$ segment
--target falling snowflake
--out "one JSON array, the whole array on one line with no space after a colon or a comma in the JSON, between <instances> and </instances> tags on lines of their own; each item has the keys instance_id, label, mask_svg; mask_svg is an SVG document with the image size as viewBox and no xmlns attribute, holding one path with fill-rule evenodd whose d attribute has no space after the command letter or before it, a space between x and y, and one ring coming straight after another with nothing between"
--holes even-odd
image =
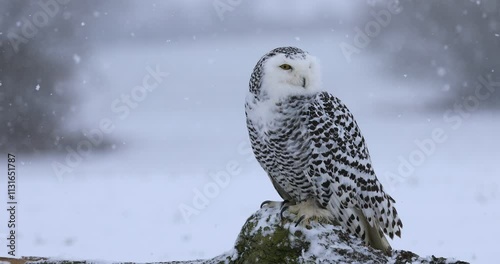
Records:
<instances>
[{"instance_id":1,"label":"falling snowflake","mask_svg":"<svg viewBox=\"0 0 500 264\"><path fill-rule=\"evenodd\" d=\"M85 26L85 22L81 22L81 25L82 27Z\"/></svg>"},{"instance_id":2,"label":"falling snowflake","mask_svg":"<svg viewBox=\"0 0 500 264\"><path fill-rule=\"evenodd\" d=\"M74 54L73 57L73 61L74 59L75 64L79 64L81 60L81 58L78 54Z\"/></svg>"},{"instance_id":3,"label":"falling snowflake","mask_svg":"<svg viewBox=\"0 0 500 264\"><path fill-rule=\"evenodd\" d=\"M443 91L448 92L449 91L451 87L450 84L445 84L442 89Z\"/></svg>"},{"instance_id":4,"label":"falling snowflake","mask_svg":"<svg viewBox=\"0 0 500 264\"><path fill-rule=\"evenodd\" d=\"M40 86L38 83L35 88L36 91L39 91L40 90Z\"/></svg>"},{"instance_id":5,"label":"falling snowflake","mask_svg":"<svg viewBox=\"0 0 500 264\"><path fill-rule=\"evenodd\" d=\"M442 76L441 77L445 75L446 73L446 69L442 67L439 67L437 70L437 72L438 76Z\"/></svg>"}]
</instances>

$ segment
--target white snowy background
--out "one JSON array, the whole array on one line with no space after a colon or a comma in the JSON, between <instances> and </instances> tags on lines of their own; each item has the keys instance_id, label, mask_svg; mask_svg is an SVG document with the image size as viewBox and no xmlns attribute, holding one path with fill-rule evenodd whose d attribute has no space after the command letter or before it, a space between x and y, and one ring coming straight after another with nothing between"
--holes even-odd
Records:
<instances>
[{"instance_id":1,"label":"white snowy background","mask_svg":"<svg viewBox=\"0 0 500 264\"><path fill-rule=\"evenodd\" d=\"M64 88L75 92L76 100L61 125L64 131L80 133L98 128L102 119L110 119L115 127L113 133L103 134L108 145L94 147L67 173L57 175L52 166L56 163L67 165L68 148L76 149L81 140L59 146L59 151L17 152L18 238L18 256L47 256L68 259L84 259L145 262L210 258L231 249L242 225L264 200L280 200L278 195L250 151L243 105L251 72L258 59L271 49L281 46L297 46L318 57L322 63L324 89L341 98L353 112L367 141L379 180L394 198L404 226L402 237L392 241L392 248L410 250L418 254L451 257L475 263L494 263L497 259L500 210L500 168L499 113L487 99L478 101L477 107L459 114L452 104L467 102L456 100L446 103L455 90L450 69L428 62L433 74L423 76L411 71L400 73L389 57L390 51L374 48L395 39L390 23L348 62L340 47L342 43L351 43L357 28L375 19L369 16L357 17L360 9L366 14L383 9L380 5L320 2L316 5L306 2L287 4L283 2L250 4L245 1L221 1L232 8L219 16L212 1L162 2L136 1L115 9L116 1L91 7L88 16L71 15L78 8L69 3L56 16L66 16L78 26L78 34L67 36L71 44L42 48L60 57L74 72ZM132 93L148 74L148 67L169 73L158 86L134 106L126 118L112 109L113 102ZM0 211L0 256L7 256L7 214ZM443 131L445 140L425 152L415 142L429 142L435 129ZM6 205L6 159L0 162L0 204ZM30 92L35 95L49 88L33 77ZM397 172L403 161L413 160L412 172ZM72 45L85 45L85 53L75 52ZM227 180L227 184L217 183L215 174ZM183 215L182 208L190 207L193 214ZM11 49L4 37L2 49ZM8 108L8 100L2 100L2 109ZM406 16L404 6L402 12L393 16ZM483 74L500 70L493 67ZM36 44L38 35L28 41ZM161 25L166 31L153 30ZM32 14L41 8L34 5ZM498 53L490 58L499 61ZM50 31L58 26L48 25Z\"/></svg>"}]
</instances>

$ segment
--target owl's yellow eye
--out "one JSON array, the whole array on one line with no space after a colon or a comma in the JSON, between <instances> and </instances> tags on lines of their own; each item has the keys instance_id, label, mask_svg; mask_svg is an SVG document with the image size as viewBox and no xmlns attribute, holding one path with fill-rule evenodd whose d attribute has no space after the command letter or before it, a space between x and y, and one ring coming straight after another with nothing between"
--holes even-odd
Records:
<instances>
[{"instance_id":1,"label":"owl's yellow eye","mask_svg":"<svg viewBox=\"0 0 500 264\"><path fill-rule=\"evenodd\" d=\"M279 66L281 68L285 70L290 70L293 68L288 64L283 64Z\"/></svg>"}]
</instances>

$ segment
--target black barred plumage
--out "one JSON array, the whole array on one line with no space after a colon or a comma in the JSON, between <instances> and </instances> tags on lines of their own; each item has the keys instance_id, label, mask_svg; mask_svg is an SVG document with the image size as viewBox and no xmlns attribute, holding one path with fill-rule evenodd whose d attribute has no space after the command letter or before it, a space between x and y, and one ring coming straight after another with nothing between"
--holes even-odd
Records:
<instances>
[{"instance_id":1,"label":"black barred plumage","mask_svg":"<svg viewBox=\"0 0 500 264\"><path fill-rule=\"evenodd\" d=\"M394 206L395 200L386 193L378 180L372 167L369 153L365 141L355 120L348 108L337 98L326 92L321 91L318 65L314 57L296 47L275 48L259 60L251 76L249 93L246 104L247 125L254 154L263 168L268 174L274 186L282 198L297 206L299 213L311 218L317 213L328 216L351 233L365 240L366 244L390 253L390 247L383 233L392 238L394 235L401 236L402 223ZM305 209L301 204L316 208ZM291 66L280 68L284 64ZM310 214L309 209L315 212Z\"/></svg>"}]
</instances>

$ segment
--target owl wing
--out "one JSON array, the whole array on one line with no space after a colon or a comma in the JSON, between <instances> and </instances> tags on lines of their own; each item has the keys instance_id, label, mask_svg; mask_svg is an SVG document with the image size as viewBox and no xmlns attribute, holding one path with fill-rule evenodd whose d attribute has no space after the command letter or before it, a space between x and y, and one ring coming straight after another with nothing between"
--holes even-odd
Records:
<instances>
[{"instance_id":1,"label":"owl wing","mask_svg":"<svg viewBox=\"0 0 500 264\"><path fill-rule=\"evenodd\" d=\"M267 145L262 142L259 138L256 128L251 120L247 117L247 126L253 152L257 160L261 166L266 172L278 194L285 200L290 201L292 200L291 196L287 193L275 179L272 175L276 175L279 174L280 168L276 163L276 158L274 157L274 153L270 151ZM248 109L251 107L247 104L246 107Z\"/></svg>"},{"instance_id":2,"label":"owl wing","mask_svg":"<svg viewBox=\"0 0 500 264\"><path fill-rule=\"evenodd\" d=\"M373 170L368 150L363 137L357 124L348 108L337 98L326 92L317 94L315 101L309 106L308 113L309 117L307 127L310 144L310 157L306 173L315 186L318 202L323 206L329 208L339 221L352 232L364 237L365 229L371 228L359 224L361 213L369 224L393 238L394 234L400 237L402 224L393 205L395 201L392 197L385 193Z\"/></svg>"}]
</instances>

